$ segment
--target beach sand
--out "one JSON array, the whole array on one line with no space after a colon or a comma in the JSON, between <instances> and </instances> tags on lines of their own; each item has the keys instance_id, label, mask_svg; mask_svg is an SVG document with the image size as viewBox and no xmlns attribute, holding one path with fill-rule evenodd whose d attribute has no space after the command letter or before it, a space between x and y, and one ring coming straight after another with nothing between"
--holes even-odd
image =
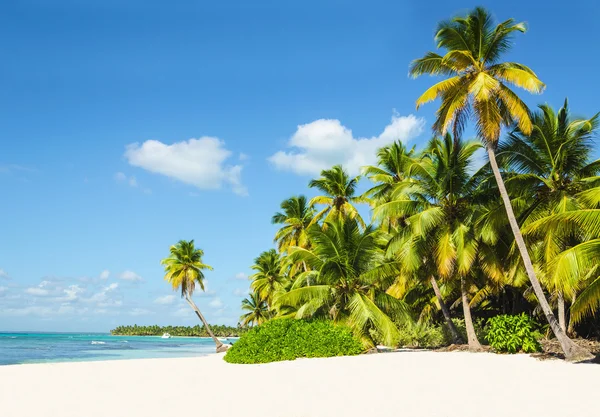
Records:
<instances>
[{"instance_id":1,"label":"beach sand","mask_svg":"<svg viewBox=\"0 0 600 417\"><path fill-rule=\"evenodd\" d=\"M398 352L392 353L321 359L305 359L261 365L234 365L223 362L221 355L193 358L17 365L0 367L0 417L93 417L100 416L123 417L220 416L302 417L407 416L463 417L526 416L596 417L600 415L600 397L598 393L600 365L571 364L560 361L540 361L525 355L497 355L486 353L446 352Z\"/></svg>"}]
</instances>

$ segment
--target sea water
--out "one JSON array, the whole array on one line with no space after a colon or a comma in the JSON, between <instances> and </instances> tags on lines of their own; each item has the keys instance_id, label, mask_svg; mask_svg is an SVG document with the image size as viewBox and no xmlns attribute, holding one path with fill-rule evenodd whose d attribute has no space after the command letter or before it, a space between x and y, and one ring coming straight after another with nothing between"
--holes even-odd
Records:
<instances>
[{"instance_id":1,"label":"sea water","mask_svg":"<svg viewBox=\"0 0 600 417\"><path fill-rule=\"evenodd\" d=\"M215 353L215 344L211 338L173 337L164 340L159 336L114 336L104 333L22 333L0 333L0 365L31 363L89 361L127 359L193 357ZM236 341L231 337L230 342Z\"/></svg>"}]
</instances>

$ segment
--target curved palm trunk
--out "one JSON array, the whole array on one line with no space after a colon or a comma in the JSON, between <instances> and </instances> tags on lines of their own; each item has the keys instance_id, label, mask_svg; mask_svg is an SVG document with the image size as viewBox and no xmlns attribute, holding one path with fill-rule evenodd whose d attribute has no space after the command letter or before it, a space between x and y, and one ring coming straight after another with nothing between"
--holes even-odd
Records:
<instances>
[{"instance_id":1,"label":"curved palm trunk","mask_svg":"<svg viewBox=\"0 0 600 417\"><path fill-rule=\"evenodd\" d=\"M440 290L434 277L430 276L430 281L439 304L445 319L447 325L451 334L452 340L454 344L462 344L463 341L454 324L451 319L450 313L447 306L443 300Z\"/></svg>"},{"instance_id":2,"label":"curved palm trunk","mask_svg":"<svg viewBox=\"0 0 600 417\"><path fill-rule=\"evenodd\" d=\"M525 268L535 294L539 302L543 312L552 330L560 344L567 360L572 361L578 361L590 359L594 357L589 351L576 345L566 334L561 328L546 298L540 283L535 274L535 272L522 235L512 208L512 206L495 158L495 151L492 143L487 143L487 150L491 166L503 201L509 222L519 250L524 263Z\"/></svg>"},{"instance_id":3,"label":"curved palm trunk","mask_svg":"<svg viewBox=\"0 0 600 417\"><path fill-rule=\"evenodd\" d=\"M216 349L217 353L223 352L228 349L228 345L225 345L215 337L208 323L202 314L199 309L188 294L186 294L185 299L191 307L202 322L205 328L216 345Z\"/></svg>"},{"instance_id":4,"label":"curved palm trunk","mask_svg":"<svg viewBox=\"0 0 600 417\"><path fill-rule=\"evenodd\" d=\"M463 277L461 277L461 297L463 309L465 324L467 335L469 350L474 351L482 351L483 349L476 335L472 319L470 307L465 282Z\"/></svg>"}]
</instances>

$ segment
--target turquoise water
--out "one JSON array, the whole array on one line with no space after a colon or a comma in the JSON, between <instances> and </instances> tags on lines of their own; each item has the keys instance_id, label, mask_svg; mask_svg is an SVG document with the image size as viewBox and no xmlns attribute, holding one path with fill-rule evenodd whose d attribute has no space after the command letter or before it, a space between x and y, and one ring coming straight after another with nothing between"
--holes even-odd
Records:
<instances>
[{"instance_id":1,"label":"turquoise water","mask_svg":"<svg viewBox=\"0 0 600 417\"><path fill-rule=\"evenodd\" d=\"M169 339L163 339L159 336L112 336L108 334L96 333L0 333L0 365L31 363L88 361L151 358L167 358L204 356L215 352L214 342L209 338L199 338L173 337ZM232 338L230 342L236 340Z\"/></svg>"}]
</instances>

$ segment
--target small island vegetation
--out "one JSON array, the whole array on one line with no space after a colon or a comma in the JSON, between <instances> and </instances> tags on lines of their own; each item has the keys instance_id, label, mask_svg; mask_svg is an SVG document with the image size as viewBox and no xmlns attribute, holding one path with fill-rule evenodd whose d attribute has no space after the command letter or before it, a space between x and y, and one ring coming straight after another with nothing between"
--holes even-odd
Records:
<instances>
[{"instance_id":1,"label":"small island vegetation","mask_svg":"<svg viewBox=\"0 0 600 417\"><path fill-rule=\"evenodd\" d=\"M146 326L128 325L126 326L119 326L109 332L116 336L161 336L166 333L172 336L187 337L212 337L204 326L199 325L193 326L164 326L152 325ZM247 328L222 325L212 325L211 329L214 336L223 338L226 337L239 337L247 331Z\"/></svg>"}]
</instances>

